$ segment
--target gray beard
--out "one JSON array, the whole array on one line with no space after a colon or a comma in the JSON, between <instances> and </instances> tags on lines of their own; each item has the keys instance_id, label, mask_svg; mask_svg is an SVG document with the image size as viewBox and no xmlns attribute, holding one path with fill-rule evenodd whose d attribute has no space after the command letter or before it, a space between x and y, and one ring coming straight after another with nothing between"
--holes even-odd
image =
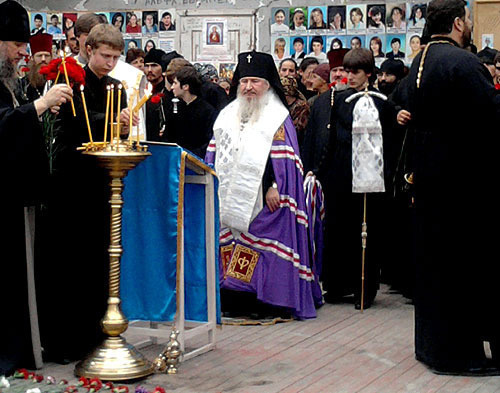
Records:
<instances>
[{"instance_id":1,"label":"gray beard","mask_svg":"<svg viewBox=\"0 0 500 393\"><path fill-rule=\"evenodd\" d=\"M237 114L240 124L251 123L255 123L259 118L263 108L267 105L271 97L275 93L270 89L260 97L247 98L242 95L238 89L237 100L239 104Z\"/></svg>"},{"instance_id":2,"label":"gray beard","mask_svg":"<svg viewBox=\"0 0 500 393\"><path fill-rule=\"evenodd\" d=\"M16 70L12 63L6 59L0 53L0 81L4 83L13 93L18 86L17 81L18 80Z\"/></svg>"}]
</instances>

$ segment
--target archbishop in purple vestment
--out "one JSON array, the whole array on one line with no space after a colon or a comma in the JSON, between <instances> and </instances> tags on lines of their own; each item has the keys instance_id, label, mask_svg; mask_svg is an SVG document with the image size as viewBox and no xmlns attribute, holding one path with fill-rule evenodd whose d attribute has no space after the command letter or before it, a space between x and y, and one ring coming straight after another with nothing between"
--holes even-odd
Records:
<instances>
[{"instance_id":1,"label":"archbishop in purple vestment","mask_svg":"<svg viewBox=\"0 0 500 393\"><path fill-rule=\"evenodd\" d=\"M260 302L287 309L296 318L312 318L316 316L312 290L315 276L310 263L308 237L309 225L303 185L303 168L298 152L297 138L294 126L284 102L278 75L271 56L253 51L240 54L233 85L238 88L238 97L222 110L214 125L214 137L207 150L206 162L214 163L219 179L220 219L221 223L220 242L220 276L222 289L241 292L253 293ZM265 184L270 177L272 186Z\"/></svg>"}]
</instances>

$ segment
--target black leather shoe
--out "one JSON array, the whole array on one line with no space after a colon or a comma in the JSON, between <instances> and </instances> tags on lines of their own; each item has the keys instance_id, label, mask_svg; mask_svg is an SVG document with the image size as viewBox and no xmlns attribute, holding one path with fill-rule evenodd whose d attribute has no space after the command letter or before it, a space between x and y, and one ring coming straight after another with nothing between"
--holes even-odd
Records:
<instances>
[{"instance_id":1,"label":"black leather shoe","mask_svg":"<svg viewBox=\"0 0 500 393\"><path fill-rule=\"evenodd\" d=\"M441 369L437 368L429 367L432 372L439 375L443 375L466 376L477 377L486 376L500 376L500 367L493 365L486 365L482 367L473 367L461 370L457 370Z\"/></svg>"}]
</instances>

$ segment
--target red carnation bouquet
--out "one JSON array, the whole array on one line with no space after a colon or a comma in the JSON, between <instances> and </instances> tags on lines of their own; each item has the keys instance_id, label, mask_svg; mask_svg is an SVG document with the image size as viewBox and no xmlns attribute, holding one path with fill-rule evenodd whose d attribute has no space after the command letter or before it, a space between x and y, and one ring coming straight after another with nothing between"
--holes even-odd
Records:
<instances>
[{"instance_id":1,"label":"red carnation bouquet","mask_svg":"<svg viewBox=\"0 0 500 393\"><path fill-rule=\"evenodd\" d=\"M39 73L45 76L46 80L53 84L57 84L59 80L67 82L70 87L85 85L85 71L72 57L68 57L63 60L62 58L53 59L48 65L40 68ZM55 114L50 111L46 111L42 116L44 138L46 150L49 162L49 173L53 175L54 169L54 162L59 152L63 147L59 142L58 137L59 131L56 125L58 120ZM75 114L73 103L72 101L73 111L74 116Z\"/></svg>"},{"instance_id":2,"label":"red carnation bouquet","mask_svg":"<svg viewBox=\"0 0 500 393\"><path fill-rule=\"evenodd\" d=\"M85 84L85 72L83 68L78 64L74 58L70 57L65 59L65 66L68 76L71 87L73 87L73 84L80 85ZM48 65L40 68L39 73L45 76L47 80L57 83L59 79L65 72L63 63L63 59L58 58L52 60Z\"/></svg>"}]
</instances>

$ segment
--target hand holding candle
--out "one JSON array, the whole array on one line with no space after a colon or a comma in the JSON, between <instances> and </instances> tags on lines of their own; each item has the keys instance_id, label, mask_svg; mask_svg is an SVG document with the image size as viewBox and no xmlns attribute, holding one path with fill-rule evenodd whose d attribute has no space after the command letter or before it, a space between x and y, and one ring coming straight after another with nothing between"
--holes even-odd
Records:
<instances>
[{"instance_id":1,"label":"hand holding candle","mask_svg":"<svg viewBox=\"0 0 500 393\"><path fill-rule=\"evenodd\" d=\"M145 88L145 93L144 95L139 101L136 105L133 110L134 112L138 112L141 107L148 101L152 94L152 86L149 82L146 89Z\"/></svg>"}]
</instances>

